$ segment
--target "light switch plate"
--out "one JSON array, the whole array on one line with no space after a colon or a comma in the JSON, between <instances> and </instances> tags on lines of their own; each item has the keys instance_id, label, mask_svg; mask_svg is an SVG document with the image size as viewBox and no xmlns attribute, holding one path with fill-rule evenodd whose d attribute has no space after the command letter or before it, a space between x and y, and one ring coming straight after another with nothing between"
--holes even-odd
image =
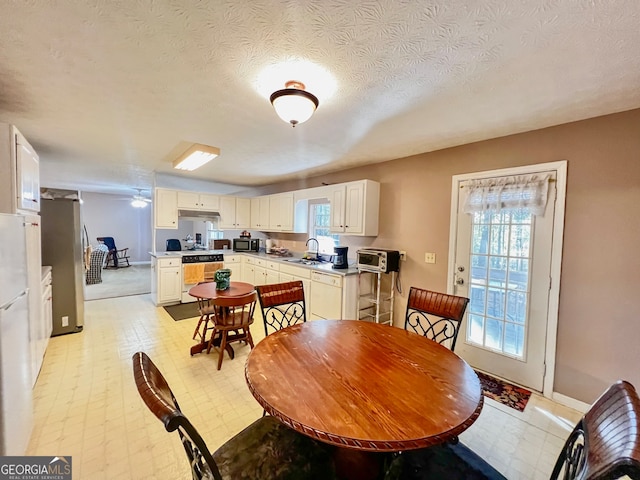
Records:
<instances>
[{"instance_id":1,"label":"light switch plate","mask_svg":"<svg viewBox=\"0 0 640 480\"><path fill-rule=\"evenodd\" d=\"M425 252L425 263L429 263L434 264L436 263L436 254L431 252L427 252L426 254Z\"/></svg>"}]
</instances>

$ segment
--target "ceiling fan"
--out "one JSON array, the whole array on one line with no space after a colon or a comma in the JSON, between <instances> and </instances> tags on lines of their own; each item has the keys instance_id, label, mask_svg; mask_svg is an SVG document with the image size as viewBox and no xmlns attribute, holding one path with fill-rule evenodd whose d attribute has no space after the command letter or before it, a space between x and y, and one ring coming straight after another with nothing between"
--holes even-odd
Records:
<instances>
[{"instance_id":1,"label":"ceiling fan","mask_svg":"<svg viewBox=\"0 0 640 480\"><path fill-rule=\"evenodd\" d=\"M130 205L134 207L135 208L145 208L148 204L152 202L151 199L147 198L142 195L142 189L136 189L138 193L135 195L133 195Z\"/></svg>"}]
</instances>

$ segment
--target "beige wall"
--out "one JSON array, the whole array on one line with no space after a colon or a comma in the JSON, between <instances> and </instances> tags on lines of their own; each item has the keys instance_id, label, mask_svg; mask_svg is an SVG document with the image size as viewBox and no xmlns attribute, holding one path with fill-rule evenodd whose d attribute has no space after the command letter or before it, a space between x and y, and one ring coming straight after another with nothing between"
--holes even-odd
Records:
<instances>
[{"instance_id":1,"label":"beige wall","mask_svg":"<svg viewBox=\"0 0 640 480\"><path fill-rule=\"evenodd\" d=\"M446 292L451 186L452 175L561 160L568 160L567 194L555 381L554 391L585 402L591 402L611 383L620 377L640 386L640 254L640 109L626 112L448 149L265 188L260 193L269 193L366 178L381 182L380 234L377 238L344 237L343 244L349 245L351 255L359 246L368 245L406 250L408 258L402 265L401 278L404 292L397 302L395 311L397 322L403 314L408 288L413 285ZM437 253L437 263L433 265L422 262L426 251ZM282 235L283 241L295 237Z\"/></svg>"}]
</instances>

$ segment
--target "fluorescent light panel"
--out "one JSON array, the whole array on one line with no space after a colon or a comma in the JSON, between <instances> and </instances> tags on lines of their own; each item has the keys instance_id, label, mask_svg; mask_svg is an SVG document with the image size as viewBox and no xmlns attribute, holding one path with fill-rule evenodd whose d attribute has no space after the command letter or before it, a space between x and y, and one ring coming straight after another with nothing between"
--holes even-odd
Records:
<instances>
[{"instance_id":1,"label":"fluorescent light panel","mask_svg":"<svg viewBox=\"0 0 640 480\"><path fill-rule=\"evenodd\" d=\"M200 167L219 155L220 153L220 148L199 144L194 144L178 158L173 163L174 168L182 170L192 171Z\"/></svg>"}]
</instances>

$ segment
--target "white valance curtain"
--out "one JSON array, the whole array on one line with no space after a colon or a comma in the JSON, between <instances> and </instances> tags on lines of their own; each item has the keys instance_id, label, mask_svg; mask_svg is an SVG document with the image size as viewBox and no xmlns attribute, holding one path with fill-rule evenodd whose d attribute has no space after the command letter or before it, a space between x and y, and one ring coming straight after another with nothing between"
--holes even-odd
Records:
<instances>
[{"instance_id":1,"label":"white valance curtain","mask_svg":"<svg viewBox=\"0 0 640 480\"><path fill-rule=\"evenodd\" d=\"M546 207L548 194L548 187L551 175L549 173L513 176L474 180L469 181L464 187L469 189L463 211L469 213L484 211L495 211L527 208L535 215L543 215Z\"/></svg>"}]
</instances>

